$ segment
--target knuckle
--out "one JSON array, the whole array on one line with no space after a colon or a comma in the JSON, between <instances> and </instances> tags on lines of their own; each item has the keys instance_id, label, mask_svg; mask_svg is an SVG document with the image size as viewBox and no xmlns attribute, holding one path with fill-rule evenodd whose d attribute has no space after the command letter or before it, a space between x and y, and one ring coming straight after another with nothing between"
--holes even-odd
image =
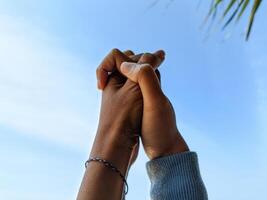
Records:
<instances>
[{"instance_id":1,"label":"knuckle","mask_svg":"<svg viewBox=\"0 0 267 200\"><path fill-rule=\"evenodd\" d=\"M99 67L97 67L95 71L98 76L99 71Z\"/></svg>"},{"instance_id":2,"label":"knuckle","mask_svg":"<svg viewBox=\"0 0 267 200\"><path fill-rule=\"evenodd\" d=\"M98 79L100 76L100 68L102 66L97 67L95 72Z\"/></svg>"},{"instance_id":3,"label":"knuckle","mask_svg":"<svg viewBox=\"0 0 267 200\"><path fill-rule=\"evenodd\" d=\"M103 66L103 64L100 64L96 69L96 75L99 76L100 76L101 72L104 71Z\"/></svg>"},{"instance_id":4,"label":"knuckle","mask_svg":"<svg viewBox=\"0 0 267 200\"><path fill-rule=\"evenodd\" d=\"M132 54L133 56L134 52L131 50L129 49L124 52L124 53L128 54Z\"/></svg>"},{"instance_id":5,"label":"knuckle","mask_svg":"<svg viewBox=\"0 0 267 200\"><path fill-rule=\"evenodd\" d=\"M151 65L147 64L148 65L145 65L140 68L140 72L139 73L143 75L150 74L152 71L153 73L153 67L152 69Z\"/></svg>"},{"instance_id":6,"label":"knuckle","mask_svg":"<svg viewBox=\"0 0 267 200\"><path fill-rule=\"evenodd\" d=\"M148 65L145 65L141 67L139 72L138 75L137 79L139 79L139 82L142 83L145 79L151 75L152 72L153 74L153 67L152 69L151 65L147 64Z\"/></svg>"},{"instance_id":7,"label":"knuckle","mask_svg":"<svg viewBox=\"0 0 267 200\"><path fill-rule=\"evenodd\" d=\"M155 57L153 54L149 53L144 53L142 57L143 60L153 60Z\"/></svg>"},{"instance_id":8,"label":"knuckle","mask_svg":"<svg viewBox=\"0 0 267 200\"><path fill-rule=\"evenodd\" d=\"M117 48L113 48L111 51L111 54L116 55L121 51Z\"/></svg>"}]
</instances>

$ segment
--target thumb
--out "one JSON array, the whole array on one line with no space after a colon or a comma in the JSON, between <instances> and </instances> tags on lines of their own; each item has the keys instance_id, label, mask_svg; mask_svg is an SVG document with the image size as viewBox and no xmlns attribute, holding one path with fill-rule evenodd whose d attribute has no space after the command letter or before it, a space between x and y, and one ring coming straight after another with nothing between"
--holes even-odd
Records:
<instances>
[{"instance_id":1,"label":"thumb","mask_svg":"<svg viewBox=\"0 0 267 200\"><path fill-rule=\"evenodd\" d=\"M160 83L156 74L154 70L151 65L147 64L142 64L127 62L123 62L120 67L122 73L133 82L138 83L141 90L143 96L144 104L149 105L153 104L153 101L155 104L155 101L160 99L160 97L164 96L160 86Z\"/></svg>"}]
</instances>

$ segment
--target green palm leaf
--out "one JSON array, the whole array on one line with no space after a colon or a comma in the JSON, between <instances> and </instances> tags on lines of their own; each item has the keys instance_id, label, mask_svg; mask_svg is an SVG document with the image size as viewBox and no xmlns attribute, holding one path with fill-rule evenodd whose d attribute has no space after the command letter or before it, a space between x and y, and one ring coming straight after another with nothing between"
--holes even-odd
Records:
<instances>
[{"instance_id":1,"label":"green palm leaf","mask_svg":"<svg viewBox=\"0 0 267 200\"><path fill-rule=\"evenodd\" d=\"M248 40L250 36L251 32L254 22L256 14L262 2L262 0L229 0L229 2L227 5L227 6L222 15L222 20L226 18L231 11L233 11L229 18L228 19L225 23L223 27L223 29L226 28L236 17L236 21L239 21L240 19L243 15L246 10L247 10L249 3L253 1L253 6L249 17L249 21L247 30L246 35L246 40ZM212 4L207 17L208 18L213 15L213 18L217 16L216 15L218 8L222 3L226 1L227 0L212 0Z\"/></svg>"},{"instance_id":2,"label":"green palm leaf","mask_svg":"<svg viewBox=\"0 0 267 200\"><path fill-rule=\"evenodd\" d=\"M247 32L246 38L248 41L251 31L254 21L255 15L262 1L263 0L255 0L254 3L250 16L249 24Z\"/></svg>"},{"instance_id":3,"label":"green palm leaf","mask_svg":"<svg viewBox=\"0 0 267 200\"><path fill-rule=\"evenodd\" d=\"M241 0L237 7L232 14L223 27L224 30L232 21L238 12L244 1L245 0ZM230 9L228 11L227 9L224 13L223 19L225 16L226 16ZM235 1L236 3L236 0Z\"/></svg>"},{"instance_id":4,"label":"green palm leaf","mask_svg":"<svg viewBox=\"0 0 267 200\"><path fill-rule=\"evenodd\" d=\"M228 5L226 9L223 14L223 18L226 16L233 6L237 1L238 0L231 0L231 1Z\"/></svg>"},{"instance_id":5,"label":"green palm leaf","mask_svg":"<svg viewBox=\"0 0 267 200\"><path fill-rule=\"evenodd\" d=\"M238 22L246 9L250 1L251 0L245 0L245 2L244 2L241 10L237 18L237 20Z\"/></svg>"}]
</instances>

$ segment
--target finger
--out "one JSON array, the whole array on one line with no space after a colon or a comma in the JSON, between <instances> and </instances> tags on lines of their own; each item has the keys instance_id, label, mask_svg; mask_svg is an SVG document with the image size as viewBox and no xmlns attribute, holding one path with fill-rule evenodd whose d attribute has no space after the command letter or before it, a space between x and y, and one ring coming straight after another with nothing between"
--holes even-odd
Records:
<instances>
[{"instance_id":1,"label":"finger","mask_svg":"<svg viewBox=\"0 0 267 200\"><path fill-rule=\"evenodd\" d=\"M108 88L112 88L116 90L117 89L123 86L127 80L127 78L118 71L116 71L114 72L108 76L107 84L106 85L104 89Z\"/></svg>"},{"instance_id":2,"label":"finger","mask_svg":"<svg viewBox=\"0 0 267 200\"><path fill-rule=\"evenodd\" d=\"M119 50L117 49L113 49L104 59L97 69L96 71L98 83L98 88L103 90L106 85L109 73L113 72L117 70L120 71L120 66L122 62L126 61L130 61L130 58Z\"/></svg>"},{"instance_id":3,"label":"finger","mask_svg":"<svg viewBox=\"0 0 267 200\"><path fill-rule=\"evenodd\" d=\"M165 58L165 51L163 50L159 50L155 52L154 55L158 56L158 57L162 59L160 60L164 60Z\"/></svg>"},{"instance_id":4,"label":"finger","mask_svg":"<svg viewBox=\"0 0 267 200\"><path fill-rule=\"evenodd\" d=\"M139 54L131 56L130 57L133 63L134 62L138 62L142 56L144 54L142 53L140 54Z\"/></svg>"},{"instance_id":5,"label":"finger","mask_svg":"<svg viewBox=\"0 0 267 200\"><path fill-rule=\"evenodd\" d=\"M163 61L164 61L165 57L165 52L162 50L160 50L152 54L150 53L145 53L141 55L140 54L140 58L137 63L142 64L150 64L154 69L158 68ZM129 78L124 85L126 87L130 87L134 84L133 83Z\"/></svg>"},{"instance_id":6,"label":"finger","mask_svg":"<svg viewBox=\"0 0 267 200\"><path fill-rule=\"evenodd\" d=\"M147 64L142 64L126 62L123 62L121 66L121 72L128 78L132 81L136 83L138 83L142 93L144 102L144 105L152 104L161 97L164 97L160 86L159 79L158 79L154 69L153 69L151 65Z\"/></svg>"},{"instance_id":7,"label":"finger","mask_svg":"<svg viewBox=\"0 0 267 200\"><path fill-rule=\"evenodd\" d=\"M135 55L133 51L131 50L127 50L123 52L123 53L129 57L133 56L134 55Z\"/></svg>"},{"instance_id":8,"label":"finger","mask_svg":"<svg viewBox=\"0 0 267 200\"><path fill-rule=\"evenodd\" d=\"M120 84L125 83L126 79L127 78L118 72L113 72L110 76L109 74L108 81L110 86L114 86L115 85L119 86ZM131 58L133 56L135 56L134 52L131 50L127 50L122 52L127 56Z\"/></svg>"},{"instance_id":9,"label":"finger","mask_svg":"<svg viewBox=\"0 0 267 200\"><path fill-rule=\"evenodd\" d=\"M165 58L165 52L162 50L158 50L160 51L155 51L157 52L153 53L154 56L159 57L160 60L163 60L160 62L163 62ZM144 54L145 53L140 53L142 54L139 54L131 56L130 57L133 62L138 62L140 59Z\"/></svg>"},{"instance_id":10,"label":"finger","mask_svg":"<svg viewBox=\"0 0 267 200\"><path fill-rule=\"evenodd\" d=\"M116 71L109 75L108 80L109 86L114 87L114 85L120 86L121 84L125 83L127 78L123 75L118 72L120 71ZM127 56L131 58L133 56L135 56L134 52L131 50L127 50L122 52Z\"/></svg>"},{"instance_id":11,"label":"finger","mask_svg":"<svg viewBox=\"0 0 267 200\"><path fill-rule=\"evenodd\" d=\"M139 60L138 63L142 64L146 63L151 65L154 69L158 68L163 61L164 61L165 57L165 53L161 50L154 53L155 54L147 53L143 54Z\"/></svg>"}]
</instances>

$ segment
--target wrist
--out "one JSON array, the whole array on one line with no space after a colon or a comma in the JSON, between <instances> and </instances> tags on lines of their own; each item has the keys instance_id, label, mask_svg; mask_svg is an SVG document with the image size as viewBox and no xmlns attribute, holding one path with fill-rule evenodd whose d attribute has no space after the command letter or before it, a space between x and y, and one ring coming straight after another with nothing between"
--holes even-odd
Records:
<instances>
[{"instance_id":1,"label":"wrist","mask_svg":"<svg viewBox=\"0 0 267 200\"><path fill-rule=\"evenodd\" d=\"M111 131L107 131L99 130L97 133L93 146L90 156L100 157L101 158L107 160L117 167L124 175L126 174L129 163L129 162L131 155L132 149L129 141L125 141L125 140L122 135L122 129L114 129Z\"/></svg>"},{"instance_id":2,"label":"wrist","mask_svg":"<svg viewBox=\"0 0 267 200\"><path fill-rule=\"evenodd\" d=\"M153 148L147 149L147 152L148 156L150 159L151 160L162 157L169 156L174 154L181 153L189 151L189 148L187 144L179 132L178 134L173 137L173 138L163 145L158 146L157 148Z\"/></svg>"},{"instance_id":3,"label":"wrist","mask_svg":"<svg viewBox=\"0 0 267 200\"><path fill-rule=\"evenodd\" d=\"M167 152L166 153L167 155L171 155L179 153L181 153L189 151L189 148L187 144L183 138L179 133L178 136L176 140L174 140L174 142L171 146L170 150Z\"/></svg>"}]
</instances>

